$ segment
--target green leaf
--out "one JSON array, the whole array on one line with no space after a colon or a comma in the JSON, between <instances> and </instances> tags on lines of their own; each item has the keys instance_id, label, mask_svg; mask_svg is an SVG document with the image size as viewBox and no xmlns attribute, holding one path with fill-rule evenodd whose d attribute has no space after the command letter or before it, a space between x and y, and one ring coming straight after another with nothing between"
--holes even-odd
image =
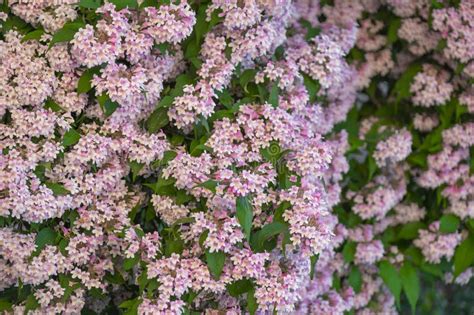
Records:
<instances>
[{"instance_id":1,"label":"green leaf","mask_svg":"<svg viewBox=\"0 0 474 315\"><path fill-rule=\"evenodd\" d=\"M139 254L135 254L134 257L130 258L126 258L124 261L124 262L123 266L125 270L129 270L133 268L139 261L140 260L140 256Z\"/></svg>"},{"instance_id":2,"label":"green leaf","mask_svg":"<svg viewBox=\"0 0 474 315\"><path fill-rule=\"evenodd\" d=\"M174 253L181 254L184 248L184 241L179 238L175 238L177 239L172 239L168 240L165 244L165 255L168 257L172 255Z\"/></svg>"},{"instance_id":3,"label":"green leaf","mask_svg":"<svg viewBox=\"0 0 474 315\"><path fill-rule=\"evenodd\" d=\"M469 267L473 264L474 260L474 235L470 235L456 248L454 256L454 276L457 277Z\"/></svg>"},{"instance_id":4,"label":"green leaf","mask_svg":"<svg viewBox=\"0 0 474 315\"><path fill-rule=\"evenodd\" d=\"M373 177L373 176L377 170L377 168L378 168L375 160L370 154L368 157L368 180L370 181Z\"/></svg>"},{"instance_id":5,"label":"green leaf","mask_svg":"<svg viewBox=\"0 0 474 315\"><path fill-rule=\"evenodd\" d=\"M79 5L81 7L92 9L96 9L98 8L102 5L101 0L80 0Z\"/></svg>"},{"instance_id":6,"label":"green leaf","mask_svg":"<svg viewBox=\"0 0 474 315\"><path fill-rule=\"evenodd\" d=\"M47 187L52 190L54 195L59 196L70 194L70 191L65 188L62 184L50 182L45 182L46 187Z\"/></svg>"},{"instance_id":7,"label":"green leaf","mask_svg":"<svg viewBox=\"0 0 474 315\"><path fill-rule=\"evenodd\" d=\"M132 172L132 181L135 182L136 178L141 170L145 165L144 163L140 163L136 161L130 161L129 164L130 167Z\"/></svg>"},{"instance_id":8,"label":"green leaf","mask_svg":"<svg viewBox=\"0 0 474 315\"><path fill-rule=\"evenodd\" d=\"M342 250L342 254L345 262L348 263L352 262L354 259L356 251L356 247L357 245L355 242L351 241L347 241L344 246Z\"/></svg>"},{"instance_id":9,"label":"green leaf","mask_svg":"<svg viewBox=\"0 0 474 315\"><path fill-rule=\"evenodd\" d=\"M379 263L379 274L382 279L394 297L396 302L397 307L400 308L400 297L402 286L401 280L398 272L396 268L389 262L384 260Z\"/></svg>"},{"instance_id":10,"label":"green leaf","mask_svg":"<svg viewBox=\"0 0 474 315\"><path fill-rule=\"evenodd\" d=\"M222 92L217 92L218 98L221 104L222 104L227 108L231 108L234 102L233 98L227 90L223 90Z\"/></svg>"},{"instance_id":11,"label":"green leaf","mask_svg":"<svg viewBox=\"0 0 474 315\"><path fill-rule=\"evenodd\" d=\"M111 273L107 273L105 277L104 277L106 281L112 284L116 284L120 285L125 283L125 281L121 274L117 271L115 270L113 274Z\"/></svg>"},{"instance_id":12,"label":"green leaf","mask_svg":"<svg viewBox=\"0 0 474 315\"><path fill-rule=\"evenodd\" d=\"M248 93L247 87L249 83L253 81L257 72L255 69L246 69L241 75L239 79L240 86L243 88L246 93Z\"/></svg>"},{"instance_id":13,"label":"green leaf","mask_svg":"<svg viewBox=\"0 0 474 315\"><path fill-rule=\"evenodd\" d=\"M273 222L265 225L262 229L255 233L252 237L251 243L253 248L257 251L262 251L264 247L264 243L271 238L282 233L289 233L288 224L279 222Z\"/></svg>"},{"instance_id":14,"label":"green leaf","mask_svg":"<svg viewBox=\"0 0 474 315\"><path fill-rule=\"evenodd\" d=\"M223 269L226 257L224 252L220 251L215 252L211 252L207 249L205 254L207 263L209 270L214 277L215 279L219 279Z\"/></svg>"},{"instance_id":15,"label":"green leaf","mask_svg":"<svg viewBox=\"0 0 474 315\"><path fill-rule=\"evenodd\" d=\"M244 234L246 237L247 241L250 241L250 235L252 228L253 214L252 207L248 199L248 197L238 197L236 201L236 215L239 222L242 227Z\"/></svg>"},{"instance_id":16,"label":"green leaf","mask_svg":"<svg viewBox=\"0 0 474 315\"><path fill-rule=\"evenodd\" d=\"M444 274L442 268L440 264L432 264L424 262L421 266L421 270L427 273L429 273L441 279L443 278Z\"/></svg>"},{"instance_id":17,"label":"green leaf","mask_svg":"<svg viewBox=\"0 0 474 315\"><path fill-rule=\"evenodd\" d=\"M142 8L151 7L155 7L157 8L162 4L156 0L144 0L140 5L141 10Z\"/></svg>"},{"instance_id":18,"label":"green leaf","mask_svg":"<svg viewBox=\"0 0 474 315\"><path fill-rule=\"evenodd\" d=\"M310 274L310 279L313 280L314 278L316 264L319 258L319 254L315 255L312 255L310 258L310 267L311 265Z\"/></svg>"},{"instance_id":19,"label":"green leaf","mask_svg":"<svg viewBox=\"0 0 474 315\"><path fill-rule=\"evenodd\" d=\"M104 105L104 112L106 117L108 117L112 115L119 106L120 105L116 102L112 101L110 99L106 101Z\"/></svg>"},{"instance_id":20,"label":"green leaf","mask_svg":"<svg viewBox=\"0 0 474 315\"><path fill-rule=\"evenodd\" d=\"M393 18L390 22L388 28L387 37L387 41L390 45L391 44L397 41L398 37L398 29L400 28L401 24L401 19L399 18Z\"/></svg>"},{"instance_id":21,"label":"green leaf","mask_svg":"<svg viewBox=\"0 0 474 315\"><path fill-rule=\"evenodd\" d=\"M412 154L408 156L407 160L410 165L414 166L418 166L424 169L428 168L427 167L427 157L428 153L426 152L420 152L416 153L412 153Z\"/></svg>"},{"instance_id":22,"label":"green leaf","mask_svg":"<svg viewBox=\"0 0 474 315\"><path fill-rule=\"evenodd\" d=\"M349 283L356 293L359 293L362 287L362 275L358 267L354 266L353 266L350 272L348 277L348 281Z\"/></svg>"},{"instance_id":23,"label":"green leaf","mask_svg":"<svg viewBox=\"0 0 474 315\"><path fill-rule=\"evenodd\" d=\"M420 249L414 246L410 246L405 250L403 254L407 257L409 257L414 264L417 265L421 265L424 259L424 257Z\"/></svg>"},{"instance_id":24,"label":"green leaf","mask_svg":"<svg viewBox=\"0 0 474 315\"><path fill-rule=\"evenodd\" d=\"M445 233L452 233L456 232L460 224L460 219L456 216L452 214L446 214L441 217L440 222L440 232Z\"/></svg>"},{"instance_id":25,"label":"green leaf","mask_svg":"<svg viewBox=\"0 0 474 315\"><path fill-rule=\"evenodd\" d=\"M49 47L52 47L54 44L62 42L68 42L72 40L79 29L83 28L86 25L82 22L70 22L68 23L67 23L59 30L54 34L50 42Z\"/></svg>"},{"instance_id":26,"label":"green leaf","mask_svg":"<svg viewBox=\"0 0 474 315\"><path fill-rule=\"evenodd\" d=\"M124 309L126 309L126 311L122 313L125 315L136 315L138 312L138 308L141 303L141 299L139 298L134 298L136 299L129 300L122 302L119 306L119 308Z\"/></svg>"},{"instance_id":27,"label":"green leaf","mask_svg":"<svg viewBox=\"0 0 474 315\"><path fill-rule=\"evenodd\" d=\"M318 93L320 89L320 85L319 82L318 82L313 79L308 75L304 73L302 73L303 78L305 87L308 93L310 98L310 102L314 102L316 99L317 93Z\"/></svg>"},{"instance_id":28,"label":"green leaf","mask_svg":"<svg viewBox=\"0 0 474 315\"><path fill-rule=\"evenodd\" d=\"M63 110L56 102L49 98L48 98L45 103L44 108L46 109L50 109L54 112L59 112Z\"/></svg>"},{"instance_id":29,"label":"green leaf","mask_svg":"<svg viewBox=\"0 0 474 315\"><path fill-rule=\"evenodd\" d=\"M406 261L400 270L400 277L402 284L403 289L407 297L412 309L412 314L415 314L416 306L419 297L420 291L420 283L415 269L410 262Z\"/></svg>"},{"instance_id":30,"label":"green leaf","mask_svg":"<svg viewBox=\"0 0 474 315\"><path fill-rule=\"evenodd\" d=\"M279 88L277 83L274 83L271 89L269 96L268 102L275 108L277 108L279 105Z\"/></svg>"},{"instance_id":31,"label":"green leaf","mask_svg":"<svg viewBox=\"0 0 474 315\"><path fill-rule=\"evenodd\" d=\"M196 22L194 26L195 36L196 40L197 41L193 42L198 48L204 35L208 32L209 28L209 22L206 21L207 15L206 11L208 7L208 5L203 5L199 6L198 11L196 17Z\"/></svg>"},{"instance_id":32,"label":"green leaf","mask_svg":"<svg viewBox=\"0 0 474 315\"><path fill-rule=\"evenodd\" d=\"M51 228L49 227L45 227L37 233L35 240L35 243L37 247L36 250L41 250L47 245L53 245L58 235L58 233Z\"/></svg>"},{"instance_id":33,"label":"green leaf","mask_svg":"<svg viewBox=\"0 0 474 315\"><path fill-rule=\"evenodd\" d=\"M186 85L189 85L193 83L193 78L190 74L186 73L180 75L176 78L176 82L175 87L170 93L170 96L173 97L182 96L184 92L182 88Z\"/></svg>"},{"instance_id":34,"label":"green leaf","mask_svg":"<svg viewBox=\"0 0 474 315\"><path fill-rule=\"evenodd\" d=\"M310 22L304 19L300 19L300 22L306 29L305 41L309 41L321 33L321 29L319 28L314 28Z\"/></svg>"},{"instance_id":35,"label":"green leaf","mask_svg":"<svg viewBox=\"0 0 474 315\"><path fill-rule=\"evenodd\" d=\"M248 292L247 297L247 306L248 312L252 315L256 314L256 312L258 308L258 304L255 295L255 289L252 289Z\"/></svg>"},{"instance_id":36,"label":"green leaf","mask_svg":"<svg viewBox=\"0 0 474 315\"><path fill-rule=\"evenodd\" d=\"M173 184L175 183L175 179L173 178L163 179L165 178L158 178L158 180L154 183L147 183L143 185L150 188L154 191L155 194L163 195L167 195L168 189L167 191L166 187L169 187L173 189L170 191L173 195L177 192L176 191Z\"/></svg>"},{"instance_id":37,"label":"green leaf","mask_svg":"<svg viewBox=\"0 0 474 315\"><path fill-rule=\"evenodd\" d=\"M163 158L160 160L154 161L152 165L153 168L157 168L161 166L163 166L167 164L175 158L175 157L179 154L174 151L168 150L170 151L165 151L164 155L163 153Z\"/></svg>"},{"instance_id":38,"label":"green leaf","mask_svg":"<svg viewBox=\"0 0 474 315\"><path fill-rule=\"evenodd\" d=\"M7 20L3 23L3 27L0 31L0 35L2 33L4 34L9 31L14 29L19 31L22 35L32 30L30 25L20 18L16 16L9 16ZM6 2L4 0L4 6ZM2 24L0 21L0 25Z\"/></svg>"},{"instance_id":39,"label":"green leaf","mask_svg":"<svg viewBox=\"0 0 474 315\"><path fill-rule=\"evenodd\" d=\"M37 300L35 296L32 294L30 294L26 300L25 305L25 312L26 314L30 312L27 311L34 310L40 307L40 305Z\"/></svg>"},{"instance_id":40,"label":"green leaf","mask_svg":"<svg viewBox=\"0 0 474 315\"><path fill-rule=\"evenodd\" d=\"M248 292L253 288L253 284L251 280L247 279L243 279L236 281L228 285L227 286L227 290L230 295L234 297L237 297L242 294Z\"/></svg>"},{"instance_id":41,"label":"green leaf","mask_svg":"<svg viewBox=\"0 0 474 315\"><path fill-rule=\"evenodd\" d=\"M13 304L6 300L0 300L0 311L4 312L6 311L11 312L12 310L12 308Z\"/></svg>"},{"instance_id":42,"label":"green leaf","mask_svg":"<svg viewBox=\"0 0 474 315\"><path fill-rule=\"evenodd\" d=\"M161 107L165 108L169 108L172 104L174 100L174 97L169 95L165 96L160 100L160 101L157 106L157 108L161 108Z\"/></svg>"},{"instance_id":43,"label":"green leaf","mask_svg":"<svg viewBox=\"0 0 474 315\"><path fill-rule=\"evenodd\" d=\"M414 239L418 237L418 230L425 228L427 226L422 222L409 222L409 223L402 225L397 235L398 239L402 239L409 240Z\"/></svg>"},{"instance_id":44,"label":"green leaf","mask_svg":"<svg viewBox=\"0 0 474 315\"><path fill-rule=\"evenodd\" d=\"M392 92L395 93L398 102L403 99L409 98L411 95L410 89L411 83L416 74L422 70L422 68L421 64L415 63L408 67L408 68L400 77L395 84Z\"/></svg>"},{"instance_id":45,"label":"green leaf","mask_svg":"<svg viewBox=\"0 0 474 315\"><path fill-rule=\"evenodd\" d=\"M283 215L285 211L286 210L290 208L292 206L290 202L288 201L283 201L278 207L275 211L273 221L275 222L279 222L284 223Z\"/></svg>"},{"instance_id":46,"label":"green leaf","mask_svg":"<svg viewBox=\"0 0 474 315\"><path fill-rule=\"evenodd\" d=\"M214 194L216 191L216 187L218 186L218 182L214 180L207 180L207 181L200 184L195 187L203 187L213 192Z\"/></svg>"},{"instance_id":47,"label":"green leaf","mask_svg":"<svg viewBox=\"0 0 474 315\"><path fill-rule=\"evenodd\" d=\"M148 132L152 133L156 133L157 132L162 128L166 126L169 122L168 113L168 109L164 107L159 107L152 113L146 122L146 127Z\"/></svg>"},{"instance_id":48,"label":"green leaf","mask_svg":"<svg viewBox=\"0 0 474 315\"><path fill-rule=\"evenodd\" d=\"M67 148L67 147L72 146L78 143L81 137L81 136L75 129L71 128L64 134L63 141L63 146Z\"/></svg>"},{"instance_id":49,"label":"green leaf","mask_svg":"<svg viewBox=\"0 0 474 315\"><path fill-rule=\"evenodd\" d=\"M40 29L27 33L22 39L22 43L23 42L30 40L38 40L42 37L45 32L44 30Z\"/></svg>"},{"instance_id":50,"label":"green leaf","mask_svg":"<svg viewBox=\"0 0 474 315\"><path fill-rule=\"evenodd\" d=\"M119 104L117 102L113 101L109 98L107 94L103 94L99 96L98 95L97 99L106 117L108 117L112 115L119 106Z\"/></svg>"},{"instance_id":51,"label":"green leaf","mask_svg":"<svg viewBox=\"0 0 474 315\"><path fill-rule=\"evenodd\" d=\"M109 0L109 2L115 4L117 10L120 10L126 8L134 9L138 8L138 4L137 0Z\"/></svg>"},{"instance_id":52,"label":"green leaf","mask_svg":"<svg viewBox=\"0 0 474 315\"><path fill-rule=\"evenodd\" d=\"M87 69L81 76L78 81L77 89L77 93L85 93L89 92L92 88L91 81L92 80L94 75L99 75L100 73L100 69L99 67L95 67L93 68Z\"/></svg>"}]
</instances>

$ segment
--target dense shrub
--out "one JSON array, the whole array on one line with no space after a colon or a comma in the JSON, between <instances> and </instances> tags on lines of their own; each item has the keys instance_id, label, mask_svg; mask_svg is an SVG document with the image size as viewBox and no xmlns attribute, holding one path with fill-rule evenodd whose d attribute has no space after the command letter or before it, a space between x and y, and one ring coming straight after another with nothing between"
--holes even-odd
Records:
<instances>
[{"instance_id":1,"label":"dense shrub","mask_svg":"<svg viewBox=\"0 0 474 315\"><path fill-rule=\"evenodd\" d=\"M474 120L474 5L472 1L346 0L193 1L119 0L2 0L0 16L0 170L0 310L17 314L118 314L275 313L290 314L386 314L445 307L433 299L451 299L454 286L467 284L474 273ZM468 311L460 301L458 311Z\"/></svg>"}]
</instances>

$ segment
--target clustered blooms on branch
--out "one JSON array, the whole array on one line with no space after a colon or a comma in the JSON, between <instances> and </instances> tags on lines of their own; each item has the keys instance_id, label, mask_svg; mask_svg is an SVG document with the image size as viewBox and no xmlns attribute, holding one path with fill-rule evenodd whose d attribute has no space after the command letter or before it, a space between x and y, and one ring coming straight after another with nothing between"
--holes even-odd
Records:
<instances>
[{"instance_id":1,"label":"clustered blooms on branch","mask_svg":"<svg viewBox=\"0 0 474 315\"><path fill-rule=\"evenodd\" d=\"M3 1L0 5L0 171L0 310L18 314L76 314L82 311L151 314L272 312L306 314L397 314L402 290L414 309L420 286L416 270L428 271L448 282L467 283L474 272L465 253L474 251L473 125L474 7L469 1L315 0L178 1L133 0Z\"/></svg>"}]
</instances>

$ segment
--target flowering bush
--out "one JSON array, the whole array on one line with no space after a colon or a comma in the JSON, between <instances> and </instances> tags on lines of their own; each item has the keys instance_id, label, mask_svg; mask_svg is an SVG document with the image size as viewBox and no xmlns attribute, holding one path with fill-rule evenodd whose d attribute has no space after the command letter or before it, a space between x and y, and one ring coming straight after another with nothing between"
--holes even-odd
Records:
<instances>
[{"instance_id":1,"label":"flowering bush","mask_svg":"<svg viewBox=\"0 0 474 315\"><path fill-rule=\"evenodd\" d=\"M0 311L15 314L80 314L111 313L138 314L254 313L311 314L396 314L408 305L415 311L424 281L467 284L474 273L474 134L474 5L472 1L338 0L199 1L113 0L2 0L0 16L0 170Z\"/></svg>"}]
</instances>

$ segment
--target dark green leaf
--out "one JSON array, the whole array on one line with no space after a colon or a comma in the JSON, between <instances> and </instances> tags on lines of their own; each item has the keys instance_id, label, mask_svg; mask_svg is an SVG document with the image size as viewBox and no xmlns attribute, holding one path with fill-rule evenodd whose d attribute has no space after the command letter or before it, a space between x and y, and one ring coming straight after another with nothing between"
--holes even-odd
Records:
<instances>
[{"instance_id":1,"label":"dark green leaf","mask_svg":"<svg viewBox=\"0 0 474 315\"><path fill-rule=\"evenodd\" d=\"M136 178L141 170L145 165L145 164L137 162L138 161L130 161L129 164L130 167L132 172L132 181L135 182Z\"/></svg>"},{"instance_id":2,"label":"dark green leaf","mask_svg":"<svg viewBox=\"0 0 474 315\"><path fill-rule=\"evenodd\" d=\"M81 136L75 129L71 128L64 134L63 141L63 146L67 148L67 147L72 146L79 142Z\"/></svg>"},{"instance_id":3,"label":"dark green leaf","mask_svg":"<svg viewBox=\"0 0 474 315\"><path fill-rule=\"evenodd\" d=\"M400 28L401 24L401 19L399 18L393 18L390 22L388 27L387 38L387 42L390 44L396 42L398 38L398 29Z\"/></svg>"},{"instance_id":4,"label":"dark green leaf","mask_svg":"<svg viewBox=\"0 0 474 315\"><path fill-rule=\"evenodd\" d=\"M62 42L67 42L71 41L74 37L74 36L80 28L84 27L84 23L80 22L70 22L68 23L67 23L59 30L54 34L50 42L49 47L52 47L54 44Z\"/></svg>"},{"instance_id":5,"label":"dark green leaf","mask_svg":"<svg viewBox=\"0 0 474 315\"><path fill-rule=\"evenodd\" d=\"M121 303L119 306L119 308L125 309L127 310L122 313L125 315L136 315L138 312L138 308L141 303L141 299L139 298L134 298L136 299L128 300L126 301Z\"/></svg>"},{"instance_id":6,"label":"dark green leaf","mask_svg":"<svg viewBox=\"0 0 474 315\"><path fill-rule=\"evenodd\" d=\"M255 233L252 237L252 247L257 251L262 251L264 246L265 241L266 241L273 237L282 233L289 233L288 227L288 223L275 222L271 222L273 223L266 224L262 229Z\"/></svg>"},{"instance_id":7,"label":"dark green leaf","mask_svg":"<svg viewBox=\"0 0 474 315\"><path fill-rule=\"evenodd\" d=\"M319 258L319 254L315 255L312 255L310 258L310 267L311 265L310 274L310 279L312 280L314 279L316 264Z\"/></svg>"},{"instance_id":8,"label":"dark green leaf","mask_svg":"<svg viewBox=\"0 0 474 315\"><path fill-rule=\"evenodd\" d=\"M347 241L343 248L342 253L344 260L347 263L349 263L353 261L355 256L357 244L355 242L351 241Z\"/></svg>"},{"instance_id":9,"label":"dark green leaf","mask_svg":"<svg viewBox=\"0 0 474 315\"><path fill-rule=\"evenodd\" d=\"M222 104L227 108L231 108L234 102L232 97L228 91L226 90L221 91L223 92L217 92L218 98L221 104Z\"/></svg>"},{"instance_id":10,"label":"dark green leaf","mask_svg":"<svg viewBox=\"0 0 474 315\"><path fill-rule=\"evenodd\" d=\"M65 188L62 184L50 182L45 182L46 187L47 187L52 190L54 195L58 196L59 195L65 195L70 194L70 191Z\"/></svg>"},{"instance_id":11,"label":"dark green leaf","mask_svg":"<svg viewBox=\"0 0 474 315\"><path fill-rule=\"evenodd\" d=\"M236 297L237 297L242 294L248 292L253 288L253 282L247 279L242 279L237 281L236 281L228 285L227 286L227 290L231 296Z\"/></svg>"},{"instance_id":12,"label":"dark green leaf","mask_svg":"<svg viewBox=\"0 0 474 315\"><path fill-rule=\"evenodd\" d=\"M247 94L248 92L247 87L249 83L253 81L257 72L256 71L255 69L246 69L241 75L239 81L240 85L244 90Z\"/></svg>"},{"instance_id":13,"label":"dark green leaf","mask_svg":"<svg viewBox=\"0 0 474 315\"><path fill-rule=\"evenodd\" d=\"M359 293L362 287L362 275L358 267L354 266L353 266L350 272L348 277L348 281L349 283L356 293Z\"/></svg>"},{"instance_id":14,"label":"dark green leaf","mask_svg":"<svg viewBox=\"0 0 474 315\"><path fill-rule=\"evenodd\" d=\"M109 0L109 2L115 4L117 10L120 10L126 8L134 9L138 8L138 4L137 0Z\"/></svg>"},{"instance_id":15,"label":"dark green leaf","mask_svg":"<svg viewBox=\"0 0 474 315\"><path fill-rule=\"evenodd\" d=\"M310 98L310 102L314 102L316 99L317 93L318 93L320 89L320 85L319 82L318 82L313 79L308 75L304 73L302 73L304 81L304 84L308 93Z\"/></svg>"},{"instance_id":16,"label":"dark green leaf","mask_svg":"<svg viewBox=\"0 0 474 315\"><path fill-rule=\"evenodd\" d=\"M416 270L408 261L406 261L400 270L400 276L403 289L407 297L412 309L412 313L415 314L416 306L419 297L420 291L420 285Z\"/></svg>"},{"instance_id":17,"label":"dark green leaf","mask_svg":"<svg viewBox=\"0 0 474 315\"><path fill-rule=\"evenodd\" d=\"M14 305L8 301L4 300L0 300L0 311L5 312L11 312L12 310L12 306Z\"/></svg>"},{"instance_id":18,"label":"dark green leaf","mask_svg":"<svg viewBox=\"0 0 474 315\"><path fill-rule=\"evenodd\" d=\"M196 186L199 187L203 187L213 192L214 194L216 191L216 187L218 186L218 182L213 180L207 180L207 181Z\"/></svg>"},{"instance_id":19,"label":"dark green leaf","mask_svg":"<svg viewBox=\"0 0 474 315\"><path fill-rule=\"evenodd\" d=\"M131 258L126 258L124 261L124 262L123 266L125 270L129 270L133 268L139 261L140 257L139 254L135 254L135 256Z\"/></svg>"},{"instance_id":20,"label":"dark green leaf","mask_svg":"<svg viewBox=\"0 0 474 315\"><path fill-rule=\"evenodd\" d=\"M161 108L161 107L165 108L169 108L172 104L174 100L174 97L167 95L168 96L164 96L160 101L157 106L157 108Z\"/></svg>"},{"instance_id":21,"label":"dark green leaf","mask_svg":"<svg viewBox=\"0 0 474 315\"><path fill-rule=\"evenodd\" d=\"M179 238L175 239L172 239L168 240L165 244L165 255L168 257L172 255L174 253L181 254L184 248L184 242Z\"/></svg>"},{"instance_id":22,"label":"dark green leaf","mask_svg":"<svg viewBox=\"0 0 474 315\"><path fill-rule=\"evenodd\" d=\"M385 284L393 295L395 299L397 307L400 307L400 297L402 286L401 280L398 272L396 268L389 262L384 260L379 263L379 274Z\"/></svg>"},{"instance_id":23,"label":"dark green leaf","mask_svg":"<svg viewBox=\"0 0 474 315\"><path fill-rule=\"evenodd\" d=\"M205 254L208 267L211 273L214 277L215 279L219 279L223 269L225 261L225 253L220 251L215 252L211 252L207 249Z\"/></svg>"},{"instance_id":24,"label":"dark green leaf","mask_svg":"<svg viewBox=\"0 0 474 315\"><path fill-rule=\"evenodd\" d=\"M424 259L424 257L420 249L414 246L411 246L405 250L404 254L407 258L408 256L412 262L416 265L421 265Z\"/></svg>"},{"instance_id":25,"label":"dark green leaf","mask_svg":"<svg viewBox=\"0 0 474 315\"><path fill-rule=\"evenodd\" d=\"M81 7L92 9L96 9L98 8L102 5L101 0L80 0L79 5Z\"/></svg>"},{"instance_id":26,"label":"dark green leaf","mask_svg":"<svg viewBox=\"0 0 474 315\"><path fill-rule=\"evenodd\" d=\"M153 168L157 168L161 166L164 166L169 162L174 159L177 155L178 154L174 151L168 150L170 151L165 151L162 159L157 161L153 162L152 166Z\"/></svg>"},{"instance_id":27,"label":"dark green leaf","mask_svg":"<svg viewBox=\"0 0 474 315\"><path fill-rule=\"evenodd\" d=\"M247 306L248 312L252 315L256 314L257 308L258 310L258 304L255 295L255 289L251 289L247 294Z\"/></svg>"},{"instance_id":28,"label":"dark green leaf","mask_svg":"<svg viewBox=\"0 0 474 315\"><path fill-rule=\"evenodd\" d=\"M454 276L457 277L469 267L473 264L474 260L474 235L470 235L456 248L454 256Z\"/></svg>"},{"instance_id":29,"label":"dark green leaf","mask_svg":"<svg viewBox=\"0 0 474 315\"><path fill-rule=\"evenodd\" d=\"M112 115L119 106L119 104L118 103L111 100L106 94L103 94L97 97L98 102L102 109L106 117L108 117Z\"/></svg>"},{"instance_id":30,"label":"dark green leaf","mask_svg":"<svg viewBox=\"0 0 474 315\"><path fill-rule=\"evenodd\" d=\"M26 300L25 305L25 313L28 313L28 311L33 310L34 310L40 307L40 305L37 300L35 296L32 294L30 294Z\"/></svg>"},{"instance_id":31,"label":"dark green leaf","mask_svg":"<svg viewBox=\"0 0 474 315\"><path fill-rule=\"evenodd\" d=\"M426 152L420 152L416 153L412 153L412 154L408 156L407 160L409 164L414 166L418 166L424 169L428 168L427 167L427 157L428 153Z\"/></svg>"},{"instance_id":32,"label":"dark green leaf","mask_svg":"<svg viewBox=\"0 0 474 315\"><path fill-rule=\"evenodd\" d=\"M278 207L275 211L273 221L275 222L279 222L284 223L283 215L285 211L291 207L291 203L288 201L283 201Z\"/></svg>"},{"instance_id":33,"label":"dark green leaf","mask_svg":"<svg viewBox=\"0 0 474 315\"><path fill-rule=\"evenodd\" d=\"M40 29L28 33L22 38L22 42L24 42L30 40L38 40L42 37L45 32L44 30Z\"/></svg>"},{"instance_id":34,"label":"dark green leaf","mask_svg":"<svg viewBox=\"0 0 474 315\"><path fill-rule=\"evenodd\" d=\"M246 237L247 241L250 241L250 235L252 228L253 214L252 207L249 200L248 201L248 197L238 197L236 201L236 215L239 222L242 227L244 234Z\"/></svg>"},{"instance_id":35,"label":"dark green leaf","mask_svg":"<svg viewBox=\"0 0 474 315\"><path fill-rule=\"evenodd\" d=\"M370 181L373 177L373 176L377 170L377 165L375 160L372 156L368 156L368 180Z\"/></svg>"},{"instance_id":36,"label":"dark green leaf","mask_svg":"<svg viewBox=\"0 0 474 315\"><path fill-rule=\"evenodd\" d=\"M58 233L51 228L49 227L45 227L37 233L35 240L35 243L37 247L36 249L39 250L43 249L46 245L53 245L58 235Z\"/></svg>"},{"instance_id":37,"label":"dark green leaf","mask_svg":"<svg viewBox=\"0 0 474 315\"><path fill-rule=\"evenodd\" d=\"M393 93L395 93L397 97L397 102L403 99L408 98L409 98L411 94L410 89L411 83L416 74L422 70L422 68L421 64L416 63L414 64L413 64L403 73L395 84L393 89Z\"/></svg>"},{"instance_id":38,"label":"dark green leaf","mask_svg":"<svg viewBox=\"0 0 474 315\"><path fill-rule=\"evenodd\" d=\"M426 262L421 265L421 270L428 273L433 275L441 279L442 277L443 279L443 272L442 268L440 264L434 264L426 263Z\"/></svg>"},{"instance_id":39,"label":"dark green leaf","mask_svg":"<svg viewBox=\"0 0 474 315\"><path fill-rule=\"evenodd\" d=\"M445 233L452 233L456 232L460 224L460 219L456 216L452 214L446 214L441 217L440 222L440 229L439 227L440 232Z\"/></svg>"},{"instance_id":40,"label":"dark green leaf","mask_svg":"<svg viewBox=\"0 0 474 315\"><path fill-rule=\"evenodd\" d=\"M93 67L95 68L88 69L82 74L78 81L77 89L77 93L86 93L92 89L91 81L94 75L99 75L100 71L100 67Z\"/></svg>"},{"instance_id":41,"label":"dark green leaf","mask_svg":"<svg viewBox=\"0 0 474 315\"><path fill-rule=\"evenodd\" d=\"M44 108L46 109L50 109L54 112L58 112L62 111L62 109L56 102L49 98L48 98L46 102L45 103Z\"/></svg>"},{"instance_id":42,"label":"dark green leaf","mask_svg":"<svg viewBox=\"0 0 474 315\"><path fill-rule=\"evenodd\" d=\"M146 123L146 127L148 132L152 133L156 133L157 132L162 128L166 126L169 122L168 113L168 109L164 107L159 107L161 108L158 108L151 114Z\"/></svg>"},{"instance_id":43,"label":"dark green leaf","mask_svg":"<svg viewBox=\"0 0 474 315\"><path fill-rule=\"evenodd\" d=\"M410 240L418 237L418 230L423 228L427 225L421 222L409 222L409 223L402 225L398 233L397 237L400 239Z\"/></svg>"},{"instance_id":44,"label":"dark green leaf","mask_svg":"<svg viewBox=\"0 0 474 315\"><path fill-rule=\"evenodd\" d=\"M275 108L277 108L279 105L279 88L277 83L274 83L271 89L269 96L268 103L269 103Z\"/></svg>"}]
</instances>

